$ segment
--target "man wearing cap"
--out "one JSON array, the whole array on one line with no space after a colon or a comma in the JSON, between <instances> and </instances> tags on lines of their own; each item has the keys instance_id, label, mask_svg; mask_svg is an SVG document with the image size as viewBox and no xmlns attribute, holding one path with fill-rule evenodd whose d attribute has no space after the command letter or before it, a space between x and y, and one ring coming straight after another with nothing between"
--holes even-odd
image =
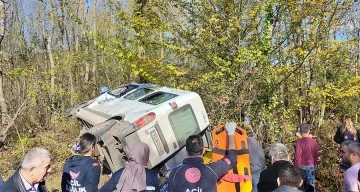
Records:
<instances>
[{"instance_id":1,"label":"man wearing cap","mask_svg":"<svg viewBox=\"0 0 360 192\"><path fill-rule=\"evenodd\" d=\"M295 165L306 171L306 174L309 179L310 184L315 188L315 183L316 167L318 159L318 146L317 141L313 139L311 134L310 133L310 125L306 123L304 123L299 126L299 130L301 135L301 138L296 141L295 150Z\"/></svg>"},{"instance_id":2,"label":"man wearing cap","mask_svg":"<svg viewBox=\"0 0 360 192\"><path fill-rule=\"evenodd\" d=\"M216 192L216 183L219 177L227 173L236 163L236 147L234 135L236 127L236 125L234 122L230 122L225 125L226 131L229 137L228 138L228 155L224 158L218 161L208 164L204 164L202 156L204 152L204 146L202 138L200 135L194 135L190 136L186 141L186 150L188 154L188 158L183 160L183 164L179 167L172 170L168 179L169 187L169 192L182 192L186 191L197 192Z\"/></svg>"}]
</instances>

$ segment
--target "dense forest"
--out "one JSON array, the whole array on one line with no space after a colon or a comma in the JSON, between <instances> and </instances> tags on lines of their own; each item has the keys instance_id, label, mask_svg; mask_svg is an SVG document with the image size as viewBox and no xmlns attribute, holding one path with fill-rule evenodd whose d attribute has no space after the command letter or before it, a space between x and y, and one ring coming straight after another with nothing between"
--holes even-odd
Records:
<instances>
[{"instance_id":1,"label":"dense forest","mask_svg":"<svg viewBox=\"0 0 360 192\"><path fill-rule=\"evenodd\" d=\"M265 149L273 142L285 142L293 151L294 131L300 123L309 122L320 146L320 160L317 186L319 191L341 191L341 174L338 168L338 146L331 141L341 116L350 114L357 123L360 105L359 95L360 91L360 2L356 0L261 0L112 0L0 0L0 106L1 114L0 135L1 151L0 170L5 180L19 165L25 152L31 147L38 146L48 148L55 155L54 172L50 189L60 188L58 181L63 161L71 154L69 149L80 130L79 125L63 116L64 110L98 95L98 88L105 85L113 87L130 82L145 82L194 91L201 95L213 125L230 120L235 120L241 125L246 117L251 122L246 126L247 132L257 138Z\"/></svg>"}]
</instances>

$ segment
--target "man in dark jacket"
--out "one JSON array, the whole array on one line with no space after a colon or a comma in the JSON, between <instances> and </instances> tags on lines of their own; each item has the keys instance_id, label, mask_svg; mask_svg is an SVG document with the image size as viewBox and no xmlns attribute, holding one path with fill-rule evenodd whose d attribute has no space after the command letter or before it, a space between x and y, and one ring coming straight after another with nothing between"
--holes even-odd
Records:
<instances>
[{"instance_id":1,"label":"man in dark jacket","mask_svg":"<svg viewBox=\"0 0 360 192\"><path fill-rule=\"evenodd\" d=\"M285 166L280 170L278 179L277 179L279 186L274 192L303 192L300 190L298 190L298 187L301 186L302 182L302 175L301 170L299 167L290 164Z\"/></svg>"},{"instance_id":2,"label":"man in dark jacket","mask_svg":"<svg viewBox=\"0 0 360 192\"><path fill-rule=\"evenodd\" d=\"M40 148L32 148L26 155L21 165L21 168L16 171L4 184L1 188L0 192L47 192L45 184L45 179L48 174L52 171L51 166L52 155L48 150Z\"/></svg>"},{"instance_id":3,"label":"man in dark jacket","mask_svg":"<svg viewBox=\"0 0 360 192\"><path fill-rule=\"evenodd\" d=\"M193 135L189 137L186 141L186 150L188 153L188 158L183 160L183 165L179 167L172 170L168 179L169 185L169 191L172 192L196 191L197 192L217 192L216 183L219 177L227 173L236 163L236 149L234 133L236 128L236 124L232 122L225 124L225 128L229 136L228 139L228 147L229 151L228 155L224 158L218 161L208 164L204 164L202 156L204 152L204 147L202 137L199 135Z\"/></svg>"},{"instance_id":4,"label":"man in dark jacket","mask_svg":"<svg viewBox=\"0 0 360 192\"><path fill-rule=\"evenodd\" d=\"M271 159L272 165L270 166L266 169L261 172L259 181L258 186L258 191L261 192L271 192L278 188L277 177L278 179L280 169L287 165L290 165L288 151L287 147L283 144L281 143L276 143L271 145L269 151L269 155ZM299 188L299 190L306 192L313 192L314 190L313 186L311 186L306 176L306 171L302 170L303 183Z\"/></svg>"}]
</instances>

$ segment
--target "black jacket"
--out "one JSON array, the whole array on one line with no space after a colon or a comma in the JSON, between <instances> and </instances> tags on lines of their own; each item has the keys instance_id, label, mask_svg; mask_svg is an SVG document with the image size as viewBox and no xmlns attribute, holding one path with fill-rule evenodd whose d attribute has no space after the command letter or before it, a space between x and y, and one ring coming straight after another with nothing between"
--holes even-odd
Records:
<instances>
[{"instance_id":1,"label":"black jacket","mask_svg":"<svg viewBox=\"0 0 360 192\"><path fill-rule=\"evenodd\" d=\"M281 160L275 162L270 166L266 169L261 172L258 185L258 191L261 192L271 192L278 188L277 180L279 173L280 169L285 166L291 164L289 161ZM303 181L303 185L298 189L304 192L313 192L314 190L313 186L311 185L310 184L307 178L305 170L301 169L302 173Z\"/></svg>"},{"instance_id":2,"label":"black jacket","mask_svg":"<svg viewBox=\"0 0 360 192\"><path fill-rule=\"evenodd\" d=\"M72 191L77 191L96 192L98 191L98 187L100 175L101 168L99 163L95 160L88 156L83 156L75 155L66 161L63 168L63 172L61 186L63 192Z\"/></svg>"},{"instance_id":3,"label":"black jacket","mask_svg":"<svg viewBox=\"0 0 360 192\"><path fill-rule=\"evenodd\" d=\"M0 189L0 192L26 192L25 186L24 185L21 179L20 175L19 170L16 170L16 171L4 184ZM45 185L45 183L44 181L39 183L39 187L38 188L40 192L48 192L48 191Z\"/></svg>"},{"instance_id":4,"label":"black jacket","mask_svg":"<svg viewBox=\"0 0 360 192\"><path fill-rule=\"evenodd\" d=\"M360 130L357 128L355 128L357 132L357 138L354 138L354 137L351 133L347 131L343 132L343 127L341 126L340 125L337 129L336 134L334 136L334 141L339 144L340 144L345 141L349 140L351 141L355 141L359 142L360 136Z\"/></svg>"}]
</instances>

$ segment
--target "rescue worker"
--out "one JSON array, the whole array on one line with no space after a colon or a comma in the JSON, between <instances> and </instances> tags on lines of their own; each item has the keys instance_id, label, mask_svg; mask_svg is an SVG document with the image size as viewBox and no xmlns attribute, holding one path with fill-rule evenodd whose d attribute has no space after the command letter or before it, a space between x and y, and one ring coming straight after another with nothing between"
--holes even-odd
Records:
<instances>
[{"instance_id":1,"label":"rescue worker","mask_svg":"<svg viewBox=\"0 0 360 192\"><path fill-rule=\"evenodd\" d=\"M89 133L85 133L80 136L80 142L75 145L75 152L78 154L73 156L64 163L63 172L61 186L63 192L77 191L92 192L98 192L98 187L100 175L100 164L95 160L91 156L95 150L96 138L93 134Z\"/></svg>"},{"instance_id":2,"label":"rescue worker","mask_svg":"<svg viewBox=\"0 0 360 192\"><path fill-rule=\"evenodd\" d=\"M228 147L229 151L227 156L220 160L209 164L204 164L202 156L205 151L203 141L201 135L194 135L190 136L186 141L186 150L188 154L188 158L184 159L182 165L172 170L168 179L170 192L182 192L186 191L197 192L216 192L217 190L216 185L218 178L225 174L236 165L236 157L237 153L235 149L236 149L235 137L234 136L236 128L236 123L232 122L228 122L225 126L226 131L228 135Z\"/></svg>"}]
</instances>

